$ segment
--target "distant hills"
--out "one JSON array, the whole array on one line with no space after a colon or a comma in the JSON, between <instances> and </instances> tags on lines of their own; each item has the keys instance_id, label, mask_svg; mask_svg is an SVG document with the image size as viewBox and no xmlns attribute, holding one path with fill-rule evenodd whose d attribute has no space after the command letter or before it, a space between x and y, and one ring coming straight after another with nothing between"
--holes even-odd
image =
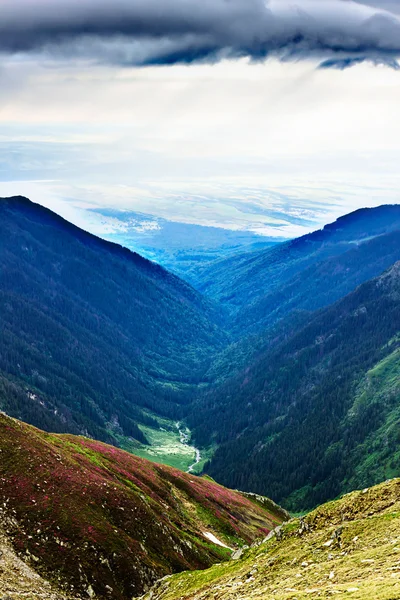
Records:
<instances>
[{"instance_id":1,"label":"distant hills","mask_svg":"<svg viewBox=\"0 0 400 600\"><path fill-rule=\"evenodd\" d=\"M224 488L207 478L194 477L171 468L154 464L99 442L69 435L50 435L0 414L0 546L2 550L0 593L28 597L54 598L57 592L71 598L112 598L116 600L127 600L144 592L160 577L185 570L201 569L228 558L238 546L264 538L270 530L288 518L287 513L267 499L251 498Z\"/></svg>"},{"instance_id":2,"label":"distant hills","mask_svg":"<svg viewBox=\"0 0 400 600\"><path fill-rule=\"evenodd\" d=\"M225 229L219 227L172 221L151 215L136 212L100 208L85 211L85 216L92 215L96 220L97 227L101 226L105 231L103 237L126 247L160 264L184 279L190 283L195 283L197 279L197 273L203 269L204 265L217 260L245 252L270 247L283 240L278 238L264 236L248 231Z\"/></svg>"}]
</instances>

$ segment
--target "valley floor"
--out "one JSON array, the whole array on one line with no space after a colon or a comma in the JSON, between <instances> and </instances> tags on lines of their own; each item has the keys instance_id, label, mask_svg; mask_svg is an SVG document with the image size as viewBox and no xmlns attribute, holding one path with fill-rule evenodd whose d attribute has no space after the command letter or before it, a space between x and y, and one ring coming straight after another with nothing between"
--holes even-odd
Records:
<instances>
[{"instance_id":1,"label":"valley floor","mask_svg":"<svg viewBox=\"0 0 400 600\"><path fill-rule=\"evenodd\" d=\"M126 450L137 456L162 464L168 465L186 472L197 474L201 473L205 463L212 455L212 449L199 449L191 445L191 432L183 423L170 420L165 418L161 418L152 414L151 417L159 422L159 429L139 425L150 445L142 444L128 438L120 438L120 447Z\"/></svg>"}]
</instances>

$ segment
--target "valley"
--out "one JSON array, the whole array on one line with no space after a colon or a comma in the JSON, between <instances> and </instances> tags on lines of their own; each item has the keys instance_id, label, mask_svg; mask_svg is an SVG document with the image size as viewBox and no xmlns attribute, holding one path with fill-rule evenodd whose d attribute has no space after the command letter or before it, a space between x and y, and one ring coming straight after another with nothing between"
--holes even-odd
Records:
<instances>
[{"instance_id":1,"label":"valley","mask_svg":"<svg viewBox=\"0 0 400 600\"><path fill-rule=\"evenodd\" d=\"M56 590L70 600L87 597L124 600L143 595L154 600L274 598L281 600L340 594L344 597L391 599L396 586L397 553L389 550L400 538L398 526L400 326L400 206L387 206L355 212L314 233L295 240L209 262L196 271L196 287L123 247L90 235L23 197L0 199L0 489L3 530L1 534L7 578L4 594L17 589L13 569L21 573L21 586L33 595L40 580L49 599ZM373 583L370 566L375 563L380 580Z\"/></svg>"},{"instance_id":2,"label":"valley","mask_svg":"<svg viewBox=\"0 0 400 600\"><path fill-rule=\"evenodd\" d=\"M400 0L0 0L0 600L400 600Z\"/></svg>"},{"instance_id":3,"label":"valley","mask_svg":"<svg viewBox=\"0 0 400 600\"><path fill-rule=\"evenodd\" d=\"M398 362L398 262L400 258L400 207L395 205L359 210L301 238L206 263L197 272L197 290L159 266L115 244L96 238L23 197L0 200L0 255L3 267L0 276L1 327L0 350L0 410L51 432L81 434L118 446L139 456L197 474L205 472L228 486L270 496L291 510L307 510L357 486L368 486L400 473L395 428L389 425L397 422L397 387L385 380L371 397L361 391L381 364L391 364L395 374ZM367 468L370 453L379 459L377 469ZM296 449L294 455L287 457L286 447ZM330 465L339 462L341 467L332 472ZM379 433L388 430L389 438Z\"/></svg>"}]
</instances>

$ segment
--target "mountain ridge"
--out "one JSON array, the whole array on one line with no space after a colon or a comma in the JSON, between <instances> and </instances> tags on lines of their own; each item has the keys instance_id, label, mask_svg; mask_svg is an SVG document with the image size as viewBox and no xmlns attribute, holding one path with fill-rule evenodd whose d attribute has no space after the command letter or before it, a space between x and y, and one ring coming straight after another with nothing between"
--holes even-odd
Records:
<instances>
[{"instance_id":1,"label":"mountain ridge","mask_svg":"<svg viewBox=\"0 0 400 600\"><path fill-rule=\"evenodd\" d=\"M278 289L301 271L317 263L340 255L354 247L354 243L360 243L378 235L400 229L400 205L383 205L379 207L361 209L343 216L321 229L292 240L278 244L272 248L240 255L213 263L204 272L197 284L198 289L207 296L228 306L233 315L240 314L241 309L255 301L259 301L261 297Z\"/></svg>"}]
</instances>

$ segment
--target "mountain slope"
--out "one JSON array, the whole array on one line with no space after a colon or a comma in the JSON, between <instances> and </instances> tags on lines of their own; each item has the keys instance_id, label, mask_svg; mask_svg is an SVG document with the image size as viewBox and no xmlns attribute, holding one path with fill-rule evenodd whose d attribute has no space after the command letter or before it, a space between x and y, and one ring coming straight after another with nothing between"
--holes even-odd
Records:
<instances>
[{"instance_id":1,"label":"mountain slope","mask_svg":"<svg viewBox=\"0 0 400 600\"><path fill-rule=\"evenodd\" d=\"M393 480L370 489L352 493L339 500L322 506L302 519L293 519L267 541L247 551L241 559L213 567L203 572L181 574L160 582L142 600L218 600L263 599L286 600L339 597L349 600L397 600L400 595L399 563L400 559L400 480Z\"/></svg>"},{"instance_id":2,"label":"mountain slope","mask_svg":"<svg viewBox=\"0 0 400 600\"><path fill-rule=\"evenodd\" d=\"M218 328L216 313L190 286L160 267L125 249L86 233L44 208L19 197L0 200L0 331L0 409L46 429L60 432L83 433L114 443L118 434L145 440L136 423L151 423L151 419L142 412L141 407L171 417L179 414L179 405L201 380L203 370L225 337Z\"/></svg>"},{"instance_id":3,"label":"mountain slope","mask_svg":"<svg viewBox=\"0 0 400 600\"><path fill-rule=\"evenodd\" d=\"M4 415L0 414L0 511L3 534L19 556L41 576L66 594L125 600L141 593L159 577L185 569L204 568L229 556L231 551L217 542L234 547L261 537L287 517L286 513L267 499L259 501L226 489L207 479L185 474L169 467L154 464L107 445L80 437L47 434Z\"/></svg>"},{"instance_id":4,"label":"mountain slope","mask_svg":"<svg viewBox=\"0 0 400 600\"><path fill-rule=\"evenodd\" d=\"M377 236L400 229L400 205L388 205L370 209L361 209L340 218L334 223L326 225L323 229L293 240L278 245L272 248L248 253L213 263L203 271L197 286L203 293L230 307L234 315L243 308L248 307L254 302L258 302L265 296L281 289L286 284L292 280L294 285L300 273L331 258L336 257ZM328 304L336 299L326 299ZM371 277L380 273L375 271Z\"/></svg>"},{"instance_id":5,"label":"mountain slope","mask_svg":"<svg viewBox=\"0 0 400 600\"><path fill-rule=\"evenodd\" d=\"M400 229L392 232L374 237L370 240L356 245L342 254L313 264L297 273L275 291L261 297L250 305L242 308L236 317L235 328L238 332L257 330L269 327L279 320L286 317L291 311L314 311L329 305L343 297L352 291L359 285L379 275L400 259Z\"/></svg>"},{"instance_id":6,"label":"mountain slope","mask_svg":"<svg viewBox=\"0 0 400 600\"><path fill-rule=\"evenodd\" d=\"M39 598L42 600L67 600L65 595L60 593L56 586L53 586L36 572L33 567L27 565L22 559L18 557L3 530L3 525L0 523L0 547L1 565L0 588L0 594L2 598Z\"/></svg>"},{"instance_id":7,"label":"mountain slope","mask_svg":"<svg viewBox=\"0 0 400 600\"><path fill-rule=\"evenodd\" d=\"M261 297L248 306L244 306L230 322L230 326L234 341L219 353L212 362L206 374L209 381L219 384L223 381L233 377L236 373L254 363L261 354L284 339L291 335L313 318L312 313L333 303L352 291L359 285L379 275L400 259L400 231L394 231L373 238L354 247L341 255L317 263L301 271L276 290Z\"/></svg>"},{"instance_id":8,"label":"mountain slope","mask_svg":"<svg viewBox=\"0 0 400 600\"><path fill-rule=\"evenodd\" d=\"M237 377L203 398L201 420L194 411L190 418L198 444L217 443L219 447L206 471L226 485L268 494L291 509L310 508L351 488L355 481L360 485L369 485L387 477L400 474L399 454L393 451L398 443L398 433L396 425L384 435L385 423L395 422L398 408L398 389L392 381L398 371L398 348L400 344L400 262L396 264L382 276L366 283L334 305L313 315L309 322L262 356L252 367L246 369ZM371 373L385 373L385 364L389 375L374 383L376 390L371 396L363 391L371 390ZM367 469L368 457L372 450L381 460L379 469Z\"/></svg>"}]
</instances>

